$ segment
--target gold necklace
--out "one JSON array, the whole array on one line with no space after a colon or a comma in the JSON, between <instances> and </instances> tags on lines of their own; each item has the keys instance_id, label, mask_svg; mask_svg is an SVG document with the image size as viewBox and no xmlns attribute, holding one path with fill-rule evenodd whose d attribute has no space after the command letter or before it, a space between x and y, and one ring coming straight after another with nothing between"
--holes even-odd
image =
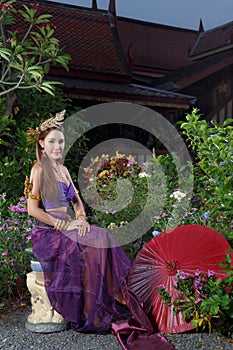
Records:
<instances>
[{"instance_id":1,"label":"gold necklace","mask_svg":"<svg viewBox=\"0 0 233 350\"><path fill-rule=\"evenodd\" d=\"M58 163L55 163L55 167L54 168L57 173L60 180L66 184L67 183L67 179L65 178L64 177L62 172Z\"/></svg>"}]
</instances>

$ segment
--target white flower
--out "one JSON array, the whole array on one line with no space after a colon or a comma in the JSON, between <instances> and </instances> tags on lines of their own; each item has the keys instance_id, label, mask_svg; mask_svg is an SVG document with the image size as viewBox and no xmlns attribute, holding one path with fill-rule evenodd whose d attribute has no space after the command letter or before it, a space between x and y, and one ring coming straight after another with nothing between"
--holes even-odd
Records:
<instances>
[{"instance_id":1,"label":"white flower","mask_svg":"<svg viewBox=\"0 0 233 350\"><path fill-rule=\"evenodd\" d=\"M178 190L176 191L174 191L170 196L170 198L174 198L175 199L179 202L181 202L184 197L186 197L186 194Z\"/></svg>"},{"instance_id":2,"label":"white flower","mask_svg":"<svg viewBox=\"0 0 233 350\"><path fill-rule=\"evenodd\" d=\"M117 227L119 227L114 223L113 222L109 224L107 228L109 229L113 229Z\"/></svg>"},{"instance_id":3,"label":"white flower","mask_svg":"<svg viewBox=\"0 0 233 350\"><path fill-rule=\"evenodd\" d=\"M149 177L149 173L148 175L146 172L143 172L139 173L139 178L148 177Z\"/></svg>"}]
</instances>

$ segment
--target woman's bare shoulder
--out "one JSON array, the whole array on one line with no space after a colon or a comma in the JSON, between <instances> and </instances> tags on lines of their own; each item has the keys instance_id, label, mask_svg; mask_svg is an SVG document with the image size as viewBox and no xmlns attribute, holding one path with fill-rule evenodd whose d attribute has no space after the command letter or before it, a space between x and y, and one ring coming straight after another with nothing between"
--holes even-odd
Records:
<instances>
[{"instance_id":1,"label":"woman's bare shoulder","mask_svg":"<svg viewBox=\"0 0 233 350\"><path fill-rule=\"evenodd\" d=\"M32 166L31 171L31 176L29 177L33 178L36 177L40 175L42 170L41 165L37 162Z\"/></svg>"},{"instance_id":2,"label":"woman's bare shoulder","mask_svg":"<svg viewBox=\"0 0 233 350\"><path fill-rule=\"evenodd\" d=\"M62 168L65 175L68 179L69 181L73 180L71 178L71 176L66 166L64 165L62 165Z\"/></svg>"}]
</instances>

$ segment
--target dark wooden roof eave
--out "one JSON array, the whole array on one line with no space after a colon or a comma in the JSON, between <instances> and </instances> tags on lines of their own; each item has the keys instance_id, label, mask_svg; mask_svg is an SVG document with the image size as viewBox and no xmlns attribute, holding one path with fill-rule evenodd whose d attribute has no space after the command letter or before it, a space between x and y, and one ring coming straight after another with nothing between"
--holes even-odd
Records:
<instances>
[{"instance_id":1,"label":"dark wooden roof eave","mask_svg":"<svg viewBox=\"0 0 233 350\"><path fill-rule=\"evenodd\" d=\"M201 60L187 66L183 67L164 77L160 79L156 79L154 82L154 86L157 88L163 89L165 85L170 84L177 87L172 91L179 91L207 77L215 73L232 64L233 64L233 49L223 52L222 52L212 56L204 58Z\"/></svg>"},{"instance_id":2,"label":"dark wooden roof eave","mask_svg":"<svg viewBox=\"0 0 233 350\"><path fill-rule=\"evenodd\" d=\"M61 82L63 85L62 87L65 94L71 98L106 102L107 101L125 101L133 103L138 103L144 105L182 108L186 109L196 102L196 98L192 96L171 92L142 85L129 83L87 80L88 79L75 79L58 76L48 76L47 79Z\"/></svg>"},{"instance_id":3,"label":"dark wooden roof eave","mask_svg":"<svg viewBox=\"0 0 233 350\"><path fill-rule=\"evenodd\" d=\"M64 95L69 98L74 98L74 99L94 101L101 102L124 102L140 104L146 106L179 109L189 109L192 104L191 102L184 98L174 98L166 97L168 98L162 97L152 97L135 95L127 94L123 94L108 92L103 93L102 91L84 90L64 87Z\"/></svg>"},{"instance_id":4,"label":"dark wooden roof eave","mask_svg":"<svg viewBox=\"0 0 233 350\"><path fill-rule=\"evenodd\" d=\"M51 67L50 72L49 70L49 75L53 77L57 76L59 76L61 80L62 78L79 79L87 79L103 81L118 82L127 83L131 83L132 79L132 77L131 76L117 73L113 74L112 72L107 72L106 70L106 73L96 71L86 70L77 70L71 69L67 71L60 67L54 66L56 67Z\"/></svg>"}]
</instances>

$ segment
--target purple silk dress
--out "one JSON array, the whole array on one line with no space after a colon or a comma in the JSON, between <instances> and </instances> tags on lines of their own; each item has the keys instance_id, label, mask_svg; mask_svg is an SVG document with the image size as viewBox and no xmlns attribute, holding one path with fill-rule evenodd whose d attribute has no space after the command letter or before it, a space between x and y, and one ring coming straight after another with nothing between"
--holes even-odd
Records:
<instances>
[{"instance_id":1,"label":"purple silk dress","mask_svg":"<svg viewBox=\"0 0 233 350\"><path fill-rule=\"evenodd\" d=\"M109 231L95 225L91 225L91 231L84 237L78 236L77 231L56 231L50 226L36 220L32 232L32 241L33 253L41 264L44 273L45 287L52 306L59 313L69 322L72 329L79 332L89 333L93 332L103 334L111 331L115 334L123 349L169 350L174 348L164 338L155 333L152 325L143 310L142 306L135 296L128 289L126 280L132 264L122 248L117 243ZM59 181L61 192L59 206L69 206L74 194L74 189L71 183L68 187L63 183ZM115 300L119 293L125 297L127 308ZM47 201L43 203L44 210L55 207L52 202ZM64 214L55 210L50 215L65 219Z\"/></svg>"}]
</instances>

